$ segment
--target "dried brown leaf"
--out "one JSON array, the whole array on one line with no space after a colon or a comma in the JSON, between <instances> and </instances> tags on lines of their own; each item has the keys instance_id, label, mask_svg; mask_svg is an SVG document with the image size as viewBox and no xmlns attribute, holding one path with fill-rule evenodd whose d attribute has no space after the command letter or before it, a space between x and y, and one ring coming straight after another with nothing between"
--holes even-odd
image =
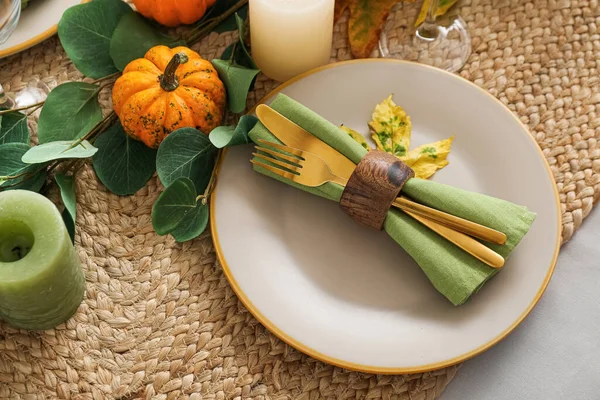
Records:
<instances>
[{"instance_id":1,"label":"dried brown leaf","mask_svg":"<svg viewBox=\"0 0 600 400\"><path fill-rule=\"evenodd\" d=\"M348 24L348 32L352 53L355 58L367 58L375 48L379 40L383 25L387 18L392 8L399 0L351 0L349 5L351 14Z\"/></svg>"},{"instance_id":2,"label":"dried brown leaf","mask_svg":"<svg viewBox=\"0 0 600 400\"><path fill-rule=\"evenodd\" d=\"M334 17L334 22L337 22L343 13L349 6L349 5L352 0L335 0Z\"/></svg>"}]
</instances>

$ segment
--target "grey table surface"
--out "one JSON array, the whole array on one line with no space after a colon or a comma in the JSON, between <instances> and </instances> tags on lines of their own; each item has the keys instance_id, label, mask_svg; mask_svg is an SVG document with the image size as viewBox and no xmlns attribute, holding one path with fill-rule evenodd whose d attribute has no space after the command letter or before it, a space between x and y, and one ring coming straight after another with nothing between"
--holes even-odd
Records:
<instances>
[{"instance_id":1,"label":"grey table surface","mask_svg":"<svg viewBox=\"0 0 600 400\"><path fill-rule=\"evenodd\" d=\"M581 228L561 250L555 272L545 293L530 315L504 340L486 352L464 363L453 380L441 395L440 400L539 400L600 400L600 210L594 209L591 214L583 223Z\"/></svg>"}]
</instances>

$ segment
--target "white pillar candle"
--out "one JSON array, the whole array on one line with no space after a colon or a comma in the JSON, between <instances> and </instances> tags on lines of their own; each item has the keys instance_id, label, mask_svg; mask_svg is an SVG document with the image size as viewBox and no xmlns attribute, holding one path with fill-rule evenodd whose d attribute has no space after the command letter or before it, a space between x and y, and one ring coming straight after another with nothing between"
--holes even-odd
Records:
<instances>
[{"instance_id":1,"label":"white pillar candle","mask_svg":"<svg viewBox=\"0 0 600 400\"><path fill-rule=\"evenodd\" d=\"M282 82L311 69L327 64L331 56L334 10L335 0L249 0L249 12L252 56L255 62L265 75L275 80Z\"/></svg>"}]
</instances>

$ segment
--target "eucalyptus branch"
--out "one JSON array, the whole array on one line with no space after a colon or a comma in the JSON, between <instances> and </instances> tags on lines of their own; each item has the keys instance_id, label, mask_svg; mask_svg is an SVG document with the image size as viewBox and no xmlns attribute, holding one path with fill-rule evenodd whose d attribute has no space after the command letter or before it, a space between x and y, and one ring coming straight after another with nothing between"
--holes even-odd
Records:
<instances>
[{"instance_id":1,"label":"eucalyptus branch","mask_svg":"<svg viewBox=\"0 0 600 400\"><path fill-rule=\"evenodd\" d=\"M103 123L96 129L91 131L86 135L83 138L83 140L87 140L93 142L93 138L94 139L101 133L105 130L118 119L117 114L113 111L111 111L104 119Z\"/></svg>"},{"instance_id":2,"label":"eucalyptus branch","mask_svg":"<svg viewBox=\"0 0 600 400\"><path fill-rule=\"evenodd\" d=\"M48 174L64 161L65 160L56 160L48 167L47 172Z\"/></svg>"},{"instance_id":3,"label":"eucalyptus branch","mask_svg":"<svg viewBox=\"0 0 600 400\"><path fill-rule=\"evenodd\" d=\"M95 84L101 82L105 80L112 79L110 78L116 77L122 74L122 72L120 71L94 80L90 83Z\"/></svg>"},{"instance_id":4,"label":"eucalyptus branch","mask_svg":"<svg viewBox=\"0 0 600 400\"><path fill-rule=\"evenodd\" d=\"M71 159L61 171L61 173L67 174L65 173L70 170L75 164L80 159Z\"/></svg>"},{"instance_id":5,"label":"eucalyptus branch","mask_svg":"<svg viewBox=\"0 0 600 400\"><path fill-rule=\"evenodd\" d=\"M112 111L104 117L91 131L83 137L82 136L82 141L87 140L96 135L102 132L105 128L116 120L116 112Z\"/></svg>"},{"instance_id":6,"label":"eucalyptus branch","mask_svg":"<svg viewBox=\"0 0 600 400\"><path fill-rule=\"evenodd\" d=\"M80 171L81 171L81 167L85 164L86 160L84 159L80 159L78 160L74 160L76 161L74 164L75 167L73 172L72 175L75 178ZM71 168L71 166L70 165L67 169L67 170Z\"/></svg>"},{"instance_id":7,"label":"eucalyptus branch","mask_svg":"<svg viewBox=\"0 0 600 400\"><path fill-rule=\"evenodd\" d=\"M22 172L22 173L15 175L0 176L0 181L6 181L16 179L29 174L32 172Z\"/></svg>"},{"instance_id":8,"label":"eucalyptus branch","mask_svg":"<svg viewBox=\"0 0 600 400\"><path fill-rule=\"evenodd\" d=\"M0 186L0 191L2 191L12 187L14 187L22 183L21 181L17 181L19 182L14 182L7 185L4 185Z\"/></svg>"},{"instance_id":9,"label":"eucalyptus branch","mask_svg":"<svg viewBox=\"0 0 600 400\"><path fill-rule=\"evenodd\" d=\"M100 84L97 90L98 93L104 89L104 88L109 87L114 85L114 82L106 82L101 84Z\"/></svg>"},{"instance_id":10,"label":"eucalyptus branch","mask_svg":"<svg viewBox=\"0 0 600 400\"><path fill-rule=\"evenodd\" d=\"M69 146L67 150L69 150L81 144L84 140L88 140L105 130L109 125L113 123L116 118L116 115L114 111L112 111L108 114L91 129L87 134L80 138L76 140Z\"/></svg>"},{"instance_id":11,"label":"eucalyptus branch","mask_svg":"<svg viewBox=\"0 0 600 400\"><path fill-rule=\"evenodd\" d=\"M73 171L72 176L75 177L85 163L87 159L73 159L62 169L62 173L65 174L72 169L73 169Z\"/></svg>"},{"instance_id":12,"label":"eucalyptus branch","mask_svg":"<svg viewBox=\"0 0 600 400\"><path fill-rule=\"evenodd\" d=\"M0 111L0 115L6 114L15 111L20 111L25 110L36 107L38 108L44 104L45 102L45 100L34 104L33 104L17 108L16 108L5 110Z\"/></svg>"},{"instance_id":13,"label":"eucalyptus branch","mask_svg":"<svg viewBox=\"0 0 600 400\"><path fill-rule=\"evenodd\" d=\"M238 44L239 46L239 42L235 42L233 45L231 54L228 61L229 63L229 65L232 65L234 62L235 56L237 49Z\"/></svg>"},{"instance_id":14,"label":"eucalyptus branch","mask_svg":"<svg viewBox=\"0 0 600 400\"><path fill-rule=\"evenodd\" d=\"M191 30L189 36L181 38L186 42L188 46L190 46L200 41L204 36L208 34L216 27L222 22L232 15L237 11L248 3L248 0L241 0L231 8L222 14L215 18L208 24L204 25L204 23L200 24L197 28Z\"/></svg>"},{"instance_id":15,"label":"eucalyptus branch","mask_svg":"<svg viewBox=\"0 0 600 400\"><path fill-rule=\"evenodd\" d=\"M14 182L8 185L4 185L0 186L0 191L4 190L11 187L17 186L30 177L34 176L43 170L46 166L42 166L42 167L34 171L23 172L19 174L11 176L0 176L0 185L8 181L13 181L19 178L23 177L24 179Z\"/></svg>"},{"instance_id":16,"label":"eucalyptus branch","mask_svg":"<svg viewBox=\"0 0 600 400\"><path fill-rule=\"evenodd\" d=\"M41 104L39 105L34 108L29 112L25 115L28 117L32 115L34 113L40 108L43 107L43 104Z\"/></svg>"},{"instance_id":17,"label":"eucalyptus branch","mask_svg":"<svg viewBox=\"0 0 600 400\"><path fill-rule=\"evenodd\" d=\"M211 176L208 184L203 194L197 196L196 201L201 201L203 205L206 205L210 196L212 193L216 184L217 176L217 172L218 166L221 156L223 150L221 148L216 155L215 161L215 165L211 173Z\"/></svg>"}]
</instances>

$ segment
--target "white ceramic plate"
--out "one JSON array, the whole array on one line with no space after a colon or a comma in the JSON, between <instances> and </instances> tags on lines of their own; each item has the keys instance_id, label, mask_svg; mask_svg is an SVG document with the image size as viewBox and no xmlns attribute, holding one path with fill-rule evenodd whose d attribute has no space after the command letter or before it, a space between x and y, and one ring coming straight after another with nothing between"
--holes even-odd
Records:
<instances>
[{"instance_id":1,"label":"white ceramic plate","mask_svg":"<svg viewBox=\"0 0 600 400\"><path fill-rule=\"evenodd\" d=\"M32 0L26 8L21 14L20 19L15 30L6 42L0 45L0 58L17 53L37 44L57 33L57 25L64 11L70 7L79 4L83 0Z\"/></svg>"},{"instance_id":2,"label":"white ceramic plate","mask_svg":"<svg viewBox=\"0 0 600 400\"><path fill-rule=\"evenodd\" d=\"M431 370L457 363L485 350L503 338L523 320L539 299L552 275L560 242L560 207L554 180L540 149L517 118L497 100L476 86L454 75L425 66L397 61L363 60L335 64L311 72L283 85L263 101L268 103L278 91L294 98L335 124L345 124L368 136L367 122L375 105L393 92L395 102L403 107L411 117L413 128L411 147L456 135L449 158L450 164L433 177L436 181L506 199L525 206L538 214L532 228L509 258L503 270L466 304L455 308L435 290L413 260L384 233L378 234L360 227L344 214L335 203L303 192L252 171L250 162L252 146L232 148L222 158L217 188L212 196L211 226L219 260L234 290L249 310L272 332L296 348L320 360L346 368L375 373L406 373Z\"/></svg>"}]
</instances>

